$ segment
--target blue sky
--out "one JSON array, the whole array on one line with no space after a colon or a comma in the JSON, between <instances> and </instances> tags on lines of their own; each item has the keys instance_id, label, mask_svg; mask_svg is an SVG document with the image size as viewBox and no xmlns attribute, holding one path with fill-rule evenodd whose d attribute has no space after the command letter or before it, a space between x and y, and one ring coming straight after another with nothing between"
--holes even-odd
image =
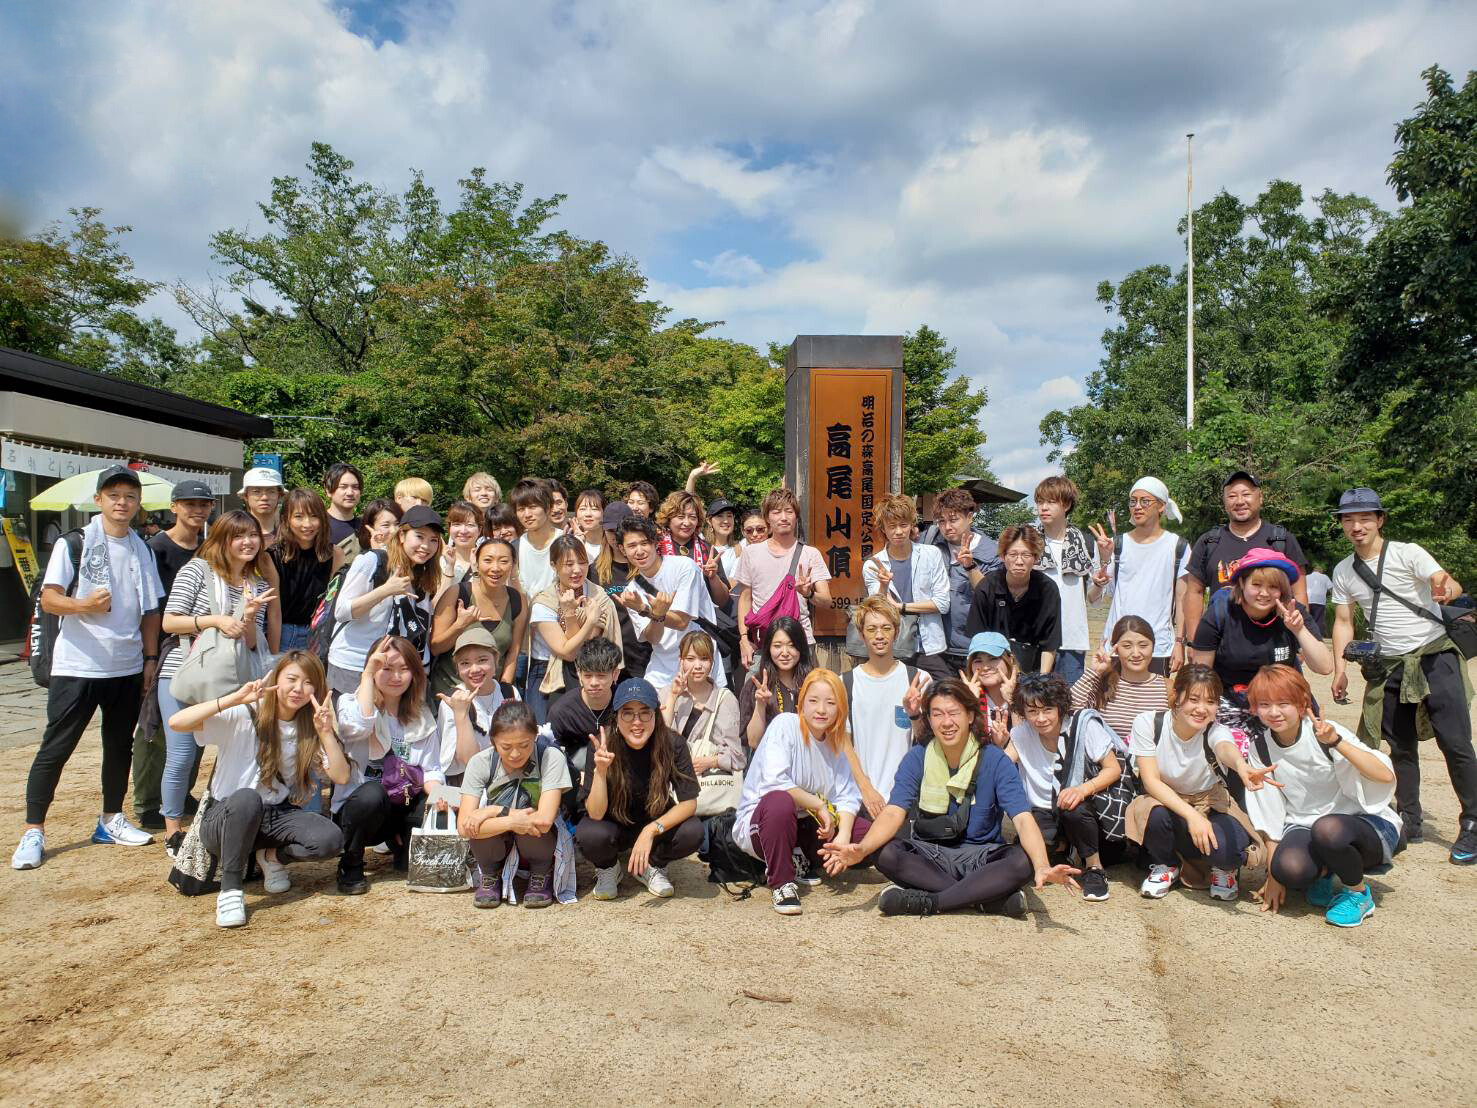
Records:
<instances>
[{"instance_id":1,"label":"blue sky","mask_svg":"<svg viewBox=\"0 0 1477 1108\"><path fill-rule=\"evenodd\" d=\"M135 229L127 244L145 277L203 285L212 275L208 235L226 226L253 227L271 175L299 172L312 140L330 141L376 183L402 189L416 166L445 194L472 165L537 194L568 193L561 222L636 258L673 315L726 320L721 333L761 346L802 333L902 332L928 322L958 347L960 368L990 390L987 452L1005 483L1027 490L1050 469L1036 427L1045 411L1077 401L1110 319L1095 302L1096 283L1152 262L1180 263L1185 131L1197 131L1196 197L1224 188L1249 199L1274 176L1394 202L1384 181L1395 125L1423 97L1419 71L1435 61L1460 76L1477 64L1477 8L1468 3L1392 2L985 5L974 3L568 0L554 4L419 0L395 3L252 0L59 3L1 8L0 198L34 227L84 203ZM183 323L166 296L155 310Z\"/></svg>"}]
</instances>

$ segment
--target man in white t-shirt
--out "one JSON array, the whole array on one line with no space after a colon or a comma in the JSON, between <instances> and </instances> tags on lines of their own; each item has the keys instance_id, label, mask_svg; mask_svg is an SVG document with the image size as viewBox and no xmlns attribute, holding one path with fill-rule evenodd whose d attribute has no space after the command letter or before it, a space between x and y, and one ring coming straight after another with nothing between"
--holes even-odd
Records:
<instances>
[{"instance_id":1,"label":"man in white t-shirt","mask_svg":"<svg viewBox=\"0 0 1477 1108\"><path fill-rule=\"evenodd\" d=\"M868 658L842 676L848 697L848 729L853 740L847 756L869 818L875 819L887 804L901 759L923 732L922 695L932 680L928 674L898 661L892 651L900 625L900 611L889 598L874 594L859 602L852 617L868 649Z\"/></svg>"},{"instance_id":2,"label":"man in white t-shirt","mask_svg":"<svg viewBox=\"0 0 1477 1108\"><path fill-rule=\"evenodd\" d=\"M1325 638L1328 630L1326 619L1326 607L1333 580L1324 572L1323 566L1314 566L1306 576L1306 589L1308 598L1309 614L1316 634Z\"/></svg>"},{"instance_id":3,"label":"man in white t-shirt","mask_svg":"<svg viewBox=\"0 0 1477 1108\"><path fill-rule=\"evenodd\" d=\"M680 668L679 647L684 634L705 624L704 630L715 627L715 613L700 566L689 558L661 555L658 549L659 535L654 523L645 517L630 515L620 522L620 544L632 570L630 583L617 600L628 610L635 633L653 647L644 677L661 693L669 686ZM715 649L712 679L716 687L724 684L726 679L714 632L707 630Z\"/></svg>"},{"instance_id":4,"label":"man in white t-shirt","mask_svg":"<svg viewBox=\"0 0 1477 1108\"><path fill-rule=\"evenodd\" d=\"M1108 586L1112 599L1102 638L1108 640L1119 617L1137 614L1155 630L1155 646L1151 671L1166 676L1183 664L1185 645L1183 634L1183 580L1189 561L1189 546L1183 538L1163 528L1163 520L1179 521L1183 518L1163 482L1150 476L1140 479L1130 491L1129 504L1133 528L1128 533L1110 537L1100 526L1092 525L1102 566L1093 579L1099 586Z\"/></svg>"},{"instance_id":5,"label":"man in white t-shirt","mask_svg":"<svg viewBox=\"0 0 1477 1108\"><path fill-rule=\"evenodd\" d=\"M39 600L44 611L60 618L52 649L47 705L47 726L31 767L26 788L26 827L11 863L18 870L38 868L44 857L44 824L64 767L96 712L102 710L102 814L91 837L93 843L136 846L152 843L152 836L134 826L122 813L142 692L157 668L160 615L164 594L152 551L129 527L141 503L141 478L128 467L114 466L100 473L94 500L100 513L84 530L77 564L65 535L53 546Z\"/></svg>"},{"instance_id":6,"label":"man in white t-shirt","mask_svg":"<svg viewBox=\"0 0 1477 1108\"><path fill-rule=\"evenodd\" d=\"M1340 700L1348 691L1346 650L1354 638L1353 604L1358 602L1380 656L1360 662L1367 684L1359 730L1361 740L1373 746L1379 737L1388 743L1396 775L1395 806L1400 813L1408 842L1423 838L1417 724L1419 708L1424 705L1460 805L1460 828L1449 859L1462 866L1477 863L1477 755L1473 749L1469 710L1473 694L1464 657L1451 642L1440 618L1440 606L1460 597L1462 588L1421 545L1384 540L1385 513L1378 494L1365 487L1345 491L1336 513L1355 552L1335 566L1329 600L1335 614L1332 635L1335 664L1332 692ZM1358 568L1383 586L1378 594Z\"/></svg>"},{"instance_id":7,"label":"man in white t-shirt","mask_svg":"<svg viewBox=\"0 0 1477 1108\"><path fill-rule=\"evenodd\" d=\"M525 597L532 599L554 582L555 574L549 562L549 549L559 532L551 520L553 500L550 488L542 479L524 478L514 485L509 495L509 503L517 516L523 533L518 540L517 563L520 585Z\"/></svg>"},{"instance_id":8,"label":"man in white t-shirt","mask_svg":"<svg viewBox=\"0 0 1477 1108\"><path fill-rule=\"evenodd\" d=\"M810 613L811 605L830 605L829 584L831 574L819 550L810 546L802 546L797 560L799 505L794 493L784 487L768 493L761 508L769 533L768 541L747 545L740 558L735 582L739 588L738 618L743 666L752 665L756 642L748 629L748 617L763 608L794 566L795 588L801 600L800 619L810 645L815 643Z\"/></svg>"},{"instance_id":9,"label":"man in white t-shirt","mask_svg":"<svg viewBox=\"0 0 1477 1108\"><path fill-rule=\"evenodd\" d=\"M1069 525L1068 520L1078 498L1078 489L1068 477L1058 475L1046 478L1035 488L1034 497L1044 541L1044 552L1036 567L1057 585L1061 600L1060 613L1061 645L1056 652L1052 670L1071 688L1084 672L1089 640L1087 604L1099 600L1103 588L1092 579L1098 567L1096 544L1084 530Z\"/></svg>"}]
</instances>

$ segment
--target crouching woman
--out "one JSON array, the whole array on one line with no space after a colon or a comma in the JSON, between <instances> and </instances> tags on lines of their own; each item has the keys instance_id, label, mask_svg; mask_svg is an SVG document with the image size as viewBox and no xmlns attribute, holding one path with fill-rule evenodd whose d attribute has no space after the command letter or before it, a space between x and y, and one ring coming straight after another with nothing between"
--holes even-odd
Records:
<instances>
[{"instance_id":1,"label":"crouching woman","mask_svg":"<svg viewBox=\"0 0 1477 1108\"><path fill-rule=\"evenodd\" d=\"M1225 770L1238 776L1245 791L1260 790L1272 771L1251 767L1243 758L1229 729L1215 721L1223 686L1219 677L1205 665L1191 664L1180 668L1171 687L1169 712L1142 712L1133 724L1130 747L1144 792L1129 805L1126 820L1129 840L1142 844L1151 868L1140 889L1142 896L1159 899L1183 878L1188 887L1208 887L1212 898L1233 902L1238 896L1238 869L1244 864L1259 866L1263 853L1248 816L1228 792Z\"/></svg>"},{"instance_id":2,"label":"crouching woman","mask_svg":"<svg viewBox=\"0 0 1477 1108\"><path fill-rule=\"evenodd\" d=\"M522 702L513 701L501 705L490 719L490 746L474 755L467 764L458 816L459 833L471 840L471 849L479 870L479 882L473 898L477 908L496 908L502 901L501 873L510 849L516 848L520 862L527 866L529 878L523 906L538 909L554 902L553 875L557 837L555 822L564 792L572 786L567 759L552 740L540 747L537 740L538 725L530 708Z\"/></svg>"},{"instance_id":3,"label":"crouching woman","mask_svg":"<svg viewBox=\"0 0 1477 1108\"><path fill-rule=\"evenodd\" d=\"M829 669L812 669L797 691L798 714L781 713L769 725L746 773L733 827L733 841L743 850L763 862L775 912L797 916L801 911L793 851L798 847L817 874L821 869L823 844L847 845L868 830L871 821L858 815L863 799L849 765L850 742L846 729L848 703L843 681Z\"/></svg>"},{"instance_id":4,"label":"crouching woman","mask_svg":"<svg viewBox=\"0 0 1477 1108\"><path fill-rule=\"evenodd\" d=\"M1038 890L1054 882L1076 891L1078 870L1066 865L1052 866L1015 766L1000 747L986 740L977 694L962 682L954 679L935 682L924 695L923 712L930 732L924 745L912 747L899 765L889 803L857 844L835 843L823 847L828 872L836 874L877 851L876 867L893 882L880 896L879 909L886 915L926 915L968 907L1018 917L1025 916L1024 887L1033 882ZM1001 817L1007 813L1015 824L1017 844L1005 843ZM910 823L912 832L898 837Z\"/></svg>"},{"instance_id":5,"label":"crouching woman","mask_svg":"<svg viewBox=\"0 0 1477 1108\"><path fill-rule=\"evenodd\" d=\"M247 923L243 886L249 856L254 850L268 894L290 889L287 863L330 857L342 849L342 832L329 818L299 808L316 787L315 768L339 785L348 780L350 769L335 731L333 710L322 665L314 655L295 651L282 656L266 679L248 683L232 694L177 711L167 723L176 733L194 733L200 746L217 746L216 764L210 788L212 801L201 816L200 837L205 847L220 859L220 892L217 899L217 925L236 928Z\"/></svg>"},{"instance_id":6,"label":"crouching woman","mask_svg":"<svg viewBox=\"0 0 1477 1108\"><path fill-rule=\"evenodd\" d=\"M1247 811L1271 852L1266 883L1257 895L1264 911L1277 912L1289 890L1304 891L1308 904L1325 910L1326 922L1343 927L1359 926L1374 910L1375 904L1367 873L1387 868L1404 845L1401 819L1391 805L1396 777L1388 755L1363 745L1345 728L1314 714L1312 693L1305 678L1290 666L1274 665L1263 668L1251 681L1246 693L1251 708L1271 737L1252 743L1252 765L1273 768L1280 788L1247 793Z\"/></svg>"}]
</instances>

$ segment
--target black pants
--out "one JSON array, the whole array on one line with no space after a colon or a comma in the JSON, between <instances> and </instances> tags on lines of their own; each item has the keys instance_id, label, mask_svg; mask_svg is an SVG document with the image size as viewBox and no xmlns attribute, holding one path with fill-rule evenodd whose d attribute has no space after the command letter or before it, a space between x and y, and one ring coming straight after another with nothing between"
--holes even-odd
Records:
<instances>
[{"instance_id":1,"label":"black pants","mask_svg":"<svg viewBox=\"0 0 1477 1108\"><path fill-rule=\"evenodd\" d=\"M1084 802L1072 810L1032 808L1033 817L1049 850L1054 847L1064 851L1069 847L1075 849L1083 860L1100 852L1100 833L1096 818L1089 805Z\"/></svg>"},{"instance_id":2,"label":"black pants","mask_svg":"<svg viewBox=\"0 0 1477 1108\"><path fill-rule=\"evenodd\" d=\"M895 884L936 894L936 910L942 912L978 905L989 910L1024 887L1034 877L1034 868L1027 854L1018 844L970 844L954 847L907 839L895 839L882 847L876 856L876 868Z\"/></svg>"},{"instance_id":3,"label":"black pants","mask_svg":"<svg viewBox=\"0 0 1477 1108\"><path fill-rule=\"evenodd\" d=\"M303 811L290 803L266 804L256 788L243 788L223 799L212 803L202 818L199 835L206 848L219 857L221 887L224 892L241 889L249 857L257 849L276 848L278 860L284 864L329 857L339 854L344 836L331 820L321 815Z\"/></svg>"},{"instance_id":4,"label":"black pants","mask_svg":"<svg viewBox=\"0 0 1477 1108\"><path fill-rule=\"evenodd\" d=\"M423 819L426 800L425 793L417 795L408 806L392 803L380 779L369 779L362 783L346 800L334 818L342 830L344 839L340 868L347 871L362 871L364 849L379 842L400 843L395 850L396 859L403 859L408 844L410 827L419 825Z\"/></svg>"},{"instance_id":5,"label":"black pants","mask_svg":"<svg viewBox=\"0 0 1477 1108\"><path fill-rule=\"evenodd\" d=\"M1477 756L1473 747L1468 704L1463 694L1461 667L1466 664L1460 653L1450 650L1422 657L1421 665L1430 689L1425 702L1439 749L1445 758L1451 783L1459 802L1462 827L1477 824ZM1398 668L1385 685L1381 737L1389 744L1391 758L1396 775L1396 807L1402 816L1418 822L1421 816L1420 777L1416 723L1418 704L1399 702L1400 674Z\"/></svg>"},{"instance_id":6,"label":"black pants","mask_svg":"<svg viewBox=\"0 0 1477 1108\"><path fill-rule=\"evenodd\" d=\"M1288 889L1300 890L1307 888L1324 872L1331 872L1346 886L1359 886L1367 869L1384 864L1384 845L1379 835L1367 821L1354 815L1330 814L1317 819L1310 828L1296 828L1286 833L1273 854L1269 872Z\"/></svg>"},{"instance_id":7,"label":"black pants","mask_svg":"<svg viewBox=\"0 0 1477 1108\"><path fill-rule=\"evenodd\" d=\"M114 678L83 678L52 675L48 688L47 725L30 769L26 791L27 823L43 825L63 770L95 713L102 710L102 763L101 770L103 813L122 812L132 758L133 734L141 702L143 681L141 673Z\"/></svg>"},{"instance_id":8,"label":"black pants","mask_svg":"<svg viewBox=\"0 0 1477 1108\"><path fill-rule=\"evenodd\" d=\"M1181 860L1207 858L1213 868L1230 871L1240 868L1251 840L1245 828L1228 813L1211 811L1206 815L1214 829L1217 846L1207 855L1197 847L1190 835L1187 821L1161 805L1154 808L1149 816L1142 844L1152 863L1177 867Z\"/></svg>"},{"instance_id":9,"label":"black pants","mask_svg":"<svg viewBox=\"0 0 1477 1108\"><path fill-rule=\"evenodd\" d=\"M502 867L511 847L516 843L521 866L532 872L549 872L553 866L558 833L552 829L543 835L532 836L509 833L470 840L471 851L481 871L483 883L495 882L499 877Z\"/></svg>"},{"instance_id":10,"label":"black pants","mask_svg":"<svg viewBox=\"0 0 1477 1108\"><path fill-rule=\"evenodd\" d=\"M1314 633L1321 639L1326 637L1325 624L1326 605L1322 604L1313 605L1309 604L1309 624Z\"/></svg>"},{"instance_id":11,"label":"black pants","mask_svg":"<svg viewBox=\"0 0 1477 1108\"><path fill-rule=\"evenodd\" d=\"M629 849L640 834L642 826L618 823L609 819L595 819L587 815L578 824L575 837L579 850L596 868L608 868L617 864L620 851ZM651 853L651 864L662 868L673 861L696 853L702 843L703 825L700 819L693 816L655 838Z\"/></svg>"}]
</instances>

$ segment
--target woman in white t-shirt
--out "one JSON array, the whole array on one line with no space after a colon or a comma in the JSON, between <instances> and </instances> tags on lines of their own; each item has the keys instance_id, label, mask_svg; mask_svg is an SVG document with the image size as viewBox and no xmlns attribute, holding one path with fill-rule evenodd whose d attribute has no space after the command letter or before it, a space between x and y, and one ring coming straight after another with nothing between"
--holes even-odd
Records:
<instances>
[{"instance_id":1,"label":"woman in white t-shirt","mask_svg":"<svg viewBox=\"0 0 1477 1108\"><path fill-rule=\"evenodd\" d=\"M224 927L242 927L247 920L242 886L249 856L254 849L268 894L289 890L288 863L335 856L342 847L343 835L329 818L299 808L316 787L315 768L339 785L348 780L351 769L337 737L324 671L316 655L294 651L280 659L266 678L246 684L235 692L176 712L167 723L176 732L196 734L200 746L215 745L218 751L207 805L201 815L200 836L206 848L220 859L220 892L217 899L217 925Z\"/></svg>"},{"instance_id":2,"label":"woman in white t-shirt","mask_svg":"<svg viewBox=\"0 0 1477 1108\"><path fill-rule=\"evenodd\" d=\"M1134 723L1129 747L1144 793L1128 807L1127 837L1143 846L1152 866L1140 889L1143 897L1162 898L1181 877L1183 864L1210 865L1209 890L1213 898L1233 901L1238 895L1237 870L1247 862L1254 831L1248 817L1229 795L1220 766L1236 774L1248 792L1260 789L1272 771L1252 768L1242 757L1229 731L1214 721L1222 688L1217 674L1204 665L1188 664L1179 670L1172 685L1168 712L1144 712Z\"/></svg>"},{"instance_id":3,"label":"woman in white t-shirt","mask_svg":"<svg viewBox=\"0 0 1477 1108\"><path fill-rule=\"evenodd\" d=\"M427 675L414 645L400 636L387 636L370 651L355 692L337 697L337 719L343 744L350 761L350 775L334 789L330 808L345 837L338 872L338 890L345 895L359 895L369 890L363 867L363 848L384 841L391 849L395 870L407 869L410 830L421 823L427 799L445 779L439 728L426 700Z\"/></svg>"},{"instance_id":4,"label":"woman in white t-shirt","mask_svg":"<svg viewBox=\"0 0 1477 1108\"><path fill-rule=\"evenodd\" d=\"M1266 885L1256 894L1264 911L1277 912L1289 890L1304 890L1309 904L1326 910L1326 922L1343 927L1357 926L1374 911L1373 891L1366 876L1372 870L1384 871L1404 845L1401 819L1391 806L1395 782L1394 768L1388 756L1359 742L1349 730L1314 714L1312 691L1303 676L1288 665L1265 666L1249 684L1248 699L1270 736L1252 747L1251 764L1275 769L1277 788L1247 793L1247 811L1270 852Z\"/></svg>"},{"instance_id":5,"label":"woman in white t-shirt","mask_svg":"<svg viewBox=\"0 0 1477 1108\"><path fill-rule=\"evenodd\" d=\"M602 635L621 645L621 631L615 605L603 589L590 580L587 554L583 540L571 535L561 535L551 543L548 557L556 579L530 600L530 622L532 629L526 693L526 701L541 727L558 698L577 686L573 665L581 644Z\"/></svg>"},{"instance_id":6,"label":"woman in white t-shirt","mask_svg":"<svg viewBox=\"0 0 1477 1108\"><path fill-rule=\"evenodd\" d=\"M1081 883L1084 900L1100 901L1108 899L1109 891L1103 865L1104 834L1089 798L1107 791L1121 780L1127 752L1118 737L1097 712L1087 709L1074 713L1071 709L1071 693L1064 679L1055 674L1023 673L1014 696L1014 709L1021 721L1012 729L1006 753L1016 764L1036 823L1049 850L1074 850L1080 857L1083 868Z\"/></svg>"},{"instance_id":7,"label":"woman in white t-shirt","mask_svg":"<svg viewBox=\"0 0 1477 1108\"><path fill-rule=\"evenodd\" d=\"M415 505L405 512L383 551L372 550L356 557L335 600L336 625L328 656L328 680L336 694L350 693L357 688L372 647L385 635L396 635L412 642L420 655L423 667L429 665L433 599L439 590L442 517L427 506Z\"/></svg>"}]
</instances>

